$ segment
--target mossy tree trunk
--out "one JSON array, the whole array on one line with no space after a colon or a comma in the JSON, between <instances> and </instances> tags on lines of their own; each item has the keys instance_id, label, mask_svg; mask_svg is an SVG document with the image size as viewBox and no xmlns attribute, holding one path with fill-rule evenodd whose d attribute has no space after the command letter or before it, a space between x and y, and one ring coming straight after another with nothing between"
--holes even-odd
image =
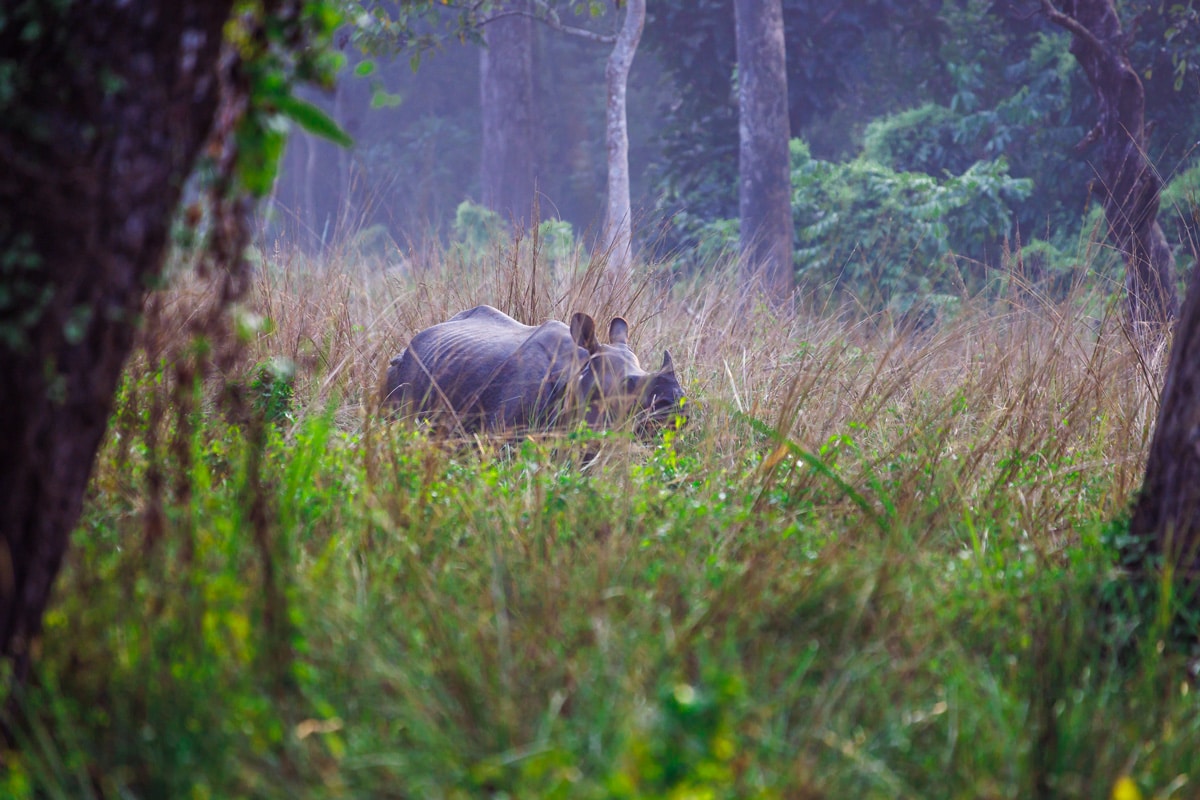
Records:
<instances>
[{"instance_id":1,"label":"mossy tree trunk","mask_svg":"<svg viewBox=\"0 0 1200 800\"><path fill-rule=\"evenodd\" d=\"M217 114L223 32L234 0L99 0L72 4L33 3L10 13L0 32L0 58L7 68L0 118L0 286L0 433L5 455L0 461L0 656L13 660L19 678L36 648L43 612L81 509L84 492L146 296L161 272L172 214Z\"/></svg>"},{"instance_id":2,"label":"mossy tree trunk","mask_svg":"<svg viewBox=\"0 0 1200 800\"><path fill-rule=\"evenodd\" d=\"M1125 259L1128 320L1140 342L1156 343L1180 312L1173 256L1157 219L1162 182L1147 156L1148 135L1145 120L1145 94L1143 85L1128 57L1129 37L1123 30L1112 0L1065 0L1057 5L1049 0L1041 0L1049 19L1072 34L1071 52L1081 66L1095 94L1099 109L1098 123L1079 145L1080 150L1099 145L1100 159L1094 184L1102 200L1110 241Z\"/></svg>"}]
</instances>

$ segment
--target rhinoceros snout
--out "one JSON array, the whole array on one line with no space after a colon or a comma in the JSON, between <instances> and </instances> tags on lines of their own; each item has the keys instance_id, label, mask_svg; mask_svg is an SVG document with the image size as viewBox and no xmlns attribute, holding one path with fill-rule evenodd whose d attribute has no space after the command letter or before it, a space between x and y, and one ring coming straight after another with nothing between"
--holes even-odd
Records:
<instances>
[{"instance_id":1,"label":"rhinoceros snout","mask_svg":"<svg viewBox=\"0 0 1200 800\"><path fill-rule=\"evenodd\" d=\"M644 410L640 426L646 433L656 432L665 429L680 429L689 423L697 410L696 404L680 394L676 396L655 397L649 407Z\"/></svg>"}]
</instances>

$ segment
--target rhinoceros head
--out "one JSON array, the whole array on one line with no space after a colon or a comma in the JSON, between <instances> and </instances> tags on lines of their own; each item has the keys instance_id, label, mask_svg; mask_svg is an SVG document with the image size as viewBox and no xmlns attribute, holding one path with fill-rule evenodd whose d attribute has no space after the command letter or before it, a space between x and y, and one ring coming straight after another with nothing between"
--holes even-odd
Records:
<instances>
[{"instance_id":1,"label":"rhinoceros head","mask_svg":"<svg viewBox=\"0 0 1200 800\"><path fill-rule=\"evenodd\" d=\"M587 351L587 360L579 380L580 395L586 406L586 422L594 429L606 428L617 421L632 418L640 430L653 430L669 423L682 414L685 399L675 375L673 363L669 352L665 351L662 366L657 372L646 372L628 344L628 323L622 317L615 317L610 324L607 344L601 344L596 336L594 319L585 313L574 313L570 326L571 335L577 345Z\"/></svg>"}]
</instances>

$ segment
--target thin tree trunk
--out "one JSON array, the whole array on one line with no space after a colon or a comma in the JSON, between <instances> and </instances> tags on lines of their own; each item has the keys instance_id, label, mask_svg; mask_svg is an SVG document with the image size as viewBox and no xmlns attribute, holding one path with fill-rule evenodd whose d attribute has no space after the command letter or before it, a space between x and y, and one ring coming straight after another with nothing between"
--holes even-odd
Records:
<instances>
[{"instance_id":1,"label":"thin tree trunk","mask_svg":"<svg viewBox=\"0 0 1200 800\"><path fill-rule=\"evenodd\" d=\"M529 0L508 0L497 9L498 17L484 25L484 46L480 59L482 125L481 182L482 204L520 226L529 226L536 179L536 118L533 89L533 20L530 15Z\"/></svg>"},{"instance_id":2,"label":"thin tree trunk","mask_svg":"<svg viewBox=\"0 0 1200 800\"><path fill-rule=\"evenodd\" d=\"M1179 314L1174 258L1157 219L1162 182L1146 155L1145 96L1142 82L1128 59L1128 38L1123 32L1112 0L1065 0L1058 9L1050 0L1041 0L1049 19L1072 34L1071 52L1081 66L1097 98L1100 114L1096 125L1079 146L1081 150L1099 142L1101 153L1097 186L1101 196L1111 242L1126 260L1127 316L1140 342L1157 342Z\"/></svg>"},{"instance_id":3,"label":"thin tree trunk","mask_svg":"<svg viewBox=\"0 0 1200 800\"><path fill-rule=\"evenodd\" d=\"M74 4L31 42L20 37L21 24L0 29L0 51L18 65L18 78L8 85L17 93L0 112L0 251L5 257L0 275L17 302L0 305L0 437L6 447L0 463L0 657L13 659L20 679L40 635L42 614L82 506L83 495L146 294L162 267L170 219L199 150L208 136L218 107L218 56L233 0L175 0L171 3L100 1ZM56 13L49 4L33 4L43 20Z\"/></svg>"},{"instance_id":4,"label":"thin tree trunk","mask_svg":"<svg viewBox=\"0 0 1200 800\"><path fill-rule=\"evenodd\" d=\"M646 10L645 0L627 0L624 22L608 59L605 72L607 91L606 131L607 151L607 207L605 225L605 248L608 253L607 273L613 287L627 286L630 278L632 258L632 219L628 152L629 148L626 103L626 94L628 78L644 26Z\"/></svg>"},{"instance_id":5,"label":"thin tree trunk","mask_svg":"<svg viewBox=\"0 0 1200 800\"><path fill-rule=\"evenodd\" d=\"M793 228L790 199L789 129L786 61L781 0L735 0L739 110L739 201L742 284L747 291L760 290L775 304L782 305L790 299L794 287Z\"/></svg>"},{"instance_id":6,"label":"thin tree trunk","mask_svg":"<svg viewBox=\"0 0 1200 800\"><path fill-rule=\"evenodd\" d=\"M1150 449L1144 481L1136 503L1130 527L1131 534L1150 545L1149 550L1166 556L1167 563L1193 578L1200 577L1200 280L1193 274L1179 321L1175 329L1167 376Z\"/></svg>"},{"instance_id":7,"label":"thin tree trunk","mask_svg":"<svg viewBox=\"0 0 1200 800\"><path fill-rule=\"evenodd\" d=\"M303 192L304 202L303 217L308 234L308 239L311 243L314 251L319 252L323 249L324 242L316 200L315 184L319 161L318 156L319 141L315 135L304 133L303 137L306 145L306 156L303 173Z\"/></svg>"},{"instance_id":8,"label":"thin tree trunk","mask_svg":"<svg viewBox=\"0 0 1200 800\"><path fill-rule=\"evenodd\" d=\"M354 211L351 193L352 184L350 151L344 147L336 147L337 171L336 183L335 212L336 217L335 234L337 241L343 242L350 236L359 232L356 228L358 220L353 219ZM338 81L334 89L333 108L332 117L343 130L348 130L347 121L347 103L348 81Z\"/></svg>"}]
</instances>

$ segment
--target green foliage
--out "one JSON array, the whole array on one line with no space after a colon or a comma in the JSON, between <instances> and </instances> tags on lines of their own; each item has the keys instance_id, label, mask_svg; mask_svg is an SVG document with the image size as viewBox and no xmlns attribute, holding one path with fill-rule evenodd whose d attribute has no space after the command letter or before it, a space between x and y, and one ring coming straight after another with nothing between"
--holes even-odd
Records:
<instances>
[{"instance_id":1,"label":"green foliage","mask_svg":"<svg viewBox=\"0 0 1200 800\"><path fill-rule=\"evenodd\" d=\"M979 291L988 275L955 269L948 255L971 255L1009 234L1012 206L1030 193L1031 182L1010 177L1004 160L976 162L959 175L938 180L924 173L900 172L863 157L841 165L813 159L803 141L793 140L791 147L792 163L793 213L798 231L797 275L809 288L834 293L848 291L875 303L897 304L904 309L927 294L956 294L962 290Z\"/></svg>"},{"instance_id":2,"label":"green foliage","mask_svg":"<svg viewBox=\"0 0 1200 800\"><path fill-rule=\"evenodd\" d=\"M554 219L541 222L538 226L538 232L542 254L550 261L558 261L567 259L574 255L576 248L576 241L572 225L567 221Z\"/></svg>"},{"instance_id":3,"label":"green foliage","mask_svg":"<svg viewBox=\"0 0 1200 800\"><path fill-rule=\"evenodd\" d=\"M986 56L975 62L955 62L947 66L955 88L947 104L929 103L870 121L865 129L863 156L902 172L914 171L936 176L961 175L976 162L1005 159L1012 177L1029 181L1029 190L1010 210L1019 230L1030 236L1052 238L1058 246L1073 246L1086 185L1092 174L1085 161L1072 155L1075 143L1084 136L1084 123L1073 120L1084 113L1073 106L1091 94L1080 91L1072 77L1076 66L1068 50L1069 37L1062 33L1032 37L1027 53L1012 63L991 63ZM981 45L973 20L969 52L979 54ZM988 73L994 69L1007 77L1000 82ZM1009 85L1018 85L1016 91L1004 92ZM987 259L996 266L999 259Z\"/></svg>"},{"instance_id":4,"label":"green foliage","mask_svg":"<svg viewBox=\"0 0 1200 800\"><path fill-rule=\"evenodd\" d=\"M822 0L784 0L782 5L787 57L788 103L793 135L812 139L814 133L826 133L824 158L841 158L844 148L853 146L854 129L875 114L904 107L911 95L905 88L926 94L936 45L942 34L938 4L914 4L882 0L851 4ZM672 221L667 244L687 251L696 246L702 225L715 220L736 217L738 140L736 87L734 81L736 57L735 14L732 0L664 0L649 5L643 44L662 61L677 88L668 100L662 121L653 128L662 142L664 162L656 167L658 210ZM912 73L914 86L898 89L897 80ZM855 119L839 118L848 111Z\"/></svg>"},{"instance_id":5,"label":"green foliage","mask_svg":"<svg viewBox=\"0 0 1200 800\"><path fill-rule=\"evenodd\" d=\"M971 165L963 149L957 146L951 125L957 118L952 110L935 104L925 104L914 109L878 118L868 123L863 136L862 157L902 172L922 172L932 175L958 174Z\"/></svg>"},{"instance_id":6,"label":"green foliage","mask_svg":"<svg viewBox=\"0 0 1200 800\"><path fill-rule=\"evenodd\" d=\"M451 238L451 252L466 265L479 265L493 262L499 253L504 251L508 241L507 226L500 214L470 200L464 200L457 207ZM538 223L537 236L539 257L545 262L551 263L568 261L576 255L578 245L571 224L563 220L551 219Z\"/></svg>"},{"instance_id":7,"label":"green foliage","mask_svg":"<svg viewBox=\"0 0 1200 800\"><path fill-rule=\"evenodd\" d=\"M353 140L331 119L322 111L314 105L290 95L281 95L268 99L282 115L296 122L309 132L333 142L343 147L353 146Z\"/></svg>"},{"instance_id":8,"label":"green foliage","mask_svg":"<svg viewBox=\"0 0 1200 800\"><path fill-rule=\"evenodd\" d=\"M808 55L788 61L793 133L809 143L816 158L834 163L855 157L861 141L864 157L902 173L921 172L938 178L961 175L975 163L1005 160L1011 178L1031 181L1028 192L1009 208L1021 239L1041 238L1066 251L1076 247L1081 213L1087 204L1095 154L1075 148L1095 122L1095 100L1070 51L1070 35L1047 26L1040 15L1020 15L983 0L923 8L932 18L894 16L888 3L867 19L864 9L805 2L785 4L787 23L807 30L788 29L788 47ZM697 9L670 4L652 13L663 28L648 27L648 45L658 50L680 87L683 100L672 106L662 126L666 159L659 181L659 209L672 220L667 241L693 259L710 223L736 215L736 105L730 82L733 66L729 3L713 1ZM1192 4L1123 3L1121 12L1133 34L1130 53L1147 87L1147 119L1155 124L1150 151L1164 173L1174 173L1191 161L1195 115L1199 112L1194 37L1186 37L1197 16ZM967 254L993 268L1001 266L1002 249L994 245ZM817 17L806 26L800 23L808 13Z\"/></svg>"},{"instance_id":9,"label":"green foliage","mask_svg":"<svg viewBox=\"0 0 1200 800\"><path fill-rule=\"evenodd\" d=\"M696 797L750 797L739 784L734 764L739 745L731 724L735 704L746 694L738 679L727 675L717 675L698 686L682 681L660 688L650 724L626 742L621 767L609 781L609 797L636 800Z\"/></svg>"},{"instance_id":10,"label":"green foliage","mask_svg":"<svg viewBox=\"0 0 1200 800\"><path fill-rule=\"evenodd\" d=\"M1172 177L1164 187L1161 195L1159 219L1170 244L1180 247L1185 255L1200 251L1200 163L1196 163ZM1176 256L1182 266L1186 264L1189 255Z\"/></svg>"},{"instance_id":11,"label":"green foliage","mask_svg":"<svg viewBox=\"0 0 1200 800\"><path fill-rule=\"evenodd\" d=\"M452 230L452 248L470 264L494 256L508 240L507 227L500 214L470 200L464 200L458 205ZM572 224L555 218L538 223L538 233L540 256L552 262L569 259L575 254L577 244Z\"/></svg>"},{"instance_id":12,"label":"green foliage","mask_svg":"<svg viewBox=\"0 0 1200 800\"><path fill-rule=\"evenodd\" d=\"M1015 209L1017 226L1026 235L1052 239L1060 246L1075 246L1075 240L1057 235L1062 231L1075 231L1089 182L1094 174L1088 160L1077 152L1076 146L1093 123L1092 94L1082 82L1073 57L1069 54L1069 37L1060 32L1035 34L1028 45L1028 55L1002 67L1003 81L992 75L989 103L951 123L952 138L966 152L981 158L1007 157L1012 176L1030 180L1034 185L1029 197ZM983 93L987 75L974 73L967 85ZM1010 93L1003 91L1010 86L1019 87Z\"/></svg>"},{"instance_id":13,"label":"green foliage","mask_svg":"<svg viewBox=\"0 0 1200 800\"><path fill-rule=\"evenodd\" d=\"M718 264L736 257L739 248L740 224L738 219L719 219L705 223L681 211L676 218L679 230L694 229L697 242L695 249L695 256L699 263L707 265Z\"/></svg>"},{"instance_id":14,"label":"green foliage","mask_svg":"<svg viewBox=\"0 0 1200 800\"><path fill-rule=\"evenodd\" d=\"M338 5L332 0L305 2L299 10L289 7L281 11L256 0L244 0L239 7L241 12L226 34L242 59L249 86L249 104L236 129L237 148L235 170L240 186L253 196L265 196L274 184L288 129L285 120L290 119L311 133L345 146L352 145L351 139L318 107L295 96L295 88L300 82L330 87L342 61L332 47L332 37L343 20Z\"/></svg>"},{"instance_id":15,"label":"green foliage","mask_svg":"<svg viewBox=\"0 0 1200 800\"><path fill-rule=\"evenodd\" d=\"M294 400L296 365L288 359L275 358L257 368L248 386L252 393L254 410L262 419L273 423L294 422Z\"/></svg>"},{"instance_id":16,"label":"green foliage","mask_svg":"<svg viewBox=\"0 0 1200 800\"><path fill-rule=\"evenodd\" d=\"M1156 0L1126 0L1119 6L1124 30L1131 34L1130 59L1142 79L1145 91L1147 121L1153 121L1150 151L1164 173L1175 171L1194 157L1197 126L1200 122L1200 110L1194 100L1200 93L1200 38L1196 34L1200 19L1200 6L1193 0L1163 3Z\"/></svg>"},{"instance_id":17,"label":"green foliage","mask_svg":"<svg viewBox=\"0 0 1200 800\"><path fill-rule=\"evenodd\" d=\"M1068 251L1064 252L1050 242L1035 239L1021 244L1018 253L1010 255L1007 271L1015 283L1015 287L1060 302L1068 298L1072 290L1082 286L1084 269L1080 259ZM1093 280L1102 275L1101 270L1093 272ZM1003 288L1014 289L1011 284Z\"/></svg>"},{"instance_id":18,"label":"green foliage","mask_svg":"<svg viewBox=\"0 0 1200 800\"><path fill-rule=\"evenodd\" d=\"M453 239L456 246L469 259L476 260L492 254L504 238L506 228L502 216L482 205L464 199L457 207L453 229Z\"/></svg>"},{"instance_id":19,"label":"green foliage","mask_svg":"<svg viewBox=\"0 0 1200 800\"><path fill-rule=\"evenodd\" d=\"M402 250L390 234L386 225L371 225L360 230L344 245L348 255L359 263L389 265L400 262Z\"/></svg>"},{"instance_id":20,"label":"green foliage","mask_svg":"<svg viewBox=\"0 0 1200 800\"><path fill-rule=\"evenodd\" d=\"M440 0L408 0L387 5L349 0L344 5L351 25L349 32L352 42L362 51L378 56L407 52L412 71L417 71L425 57L444 48L447 43L455 41L482 44L480 24L481 14L487 14L493 8L486 2L467 7L446 9L447 3Z\"/></svg>"}]
</instances>

